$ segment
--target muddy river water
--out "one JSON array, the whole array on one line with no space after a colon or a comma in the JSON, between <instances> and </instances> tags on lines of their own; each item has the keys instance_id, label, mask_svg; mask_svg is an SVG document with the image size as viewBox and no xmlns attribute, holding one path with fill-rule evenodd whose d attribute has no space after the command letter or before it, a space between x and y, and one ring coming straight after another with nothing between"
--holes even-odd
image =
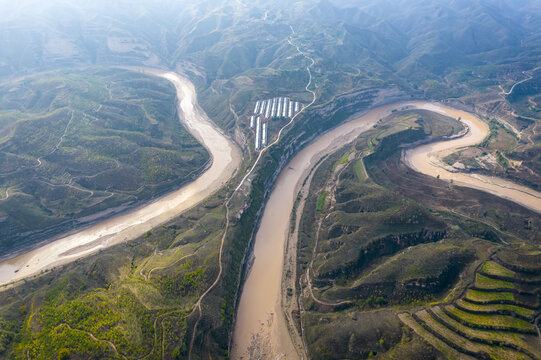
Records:
<instances>
[{"instance_id":1,"label":"muddy river water","mask_svg":"<svg viewBox=\"0 0 541 360\"><path fill-rule=\"evenodd\" d=\"M123 214L115 216L73 234L61 238L29 252L0 263L0 284L23 278L37 273L43 270L86 256L106 247L141 236L147 231L173 218L183 211L195 205L222 187L232 176L240 164L241 156L237 146L220 131L208 118L202 109L197 104L195 88L191 82L177 73L151 69L131 68L131 70L147 73L167 79L175 86L177 92L179 113L181 121L192 135L207 148L212 158L212 164L197 179L176 191L163 196L145 205Z\"/></svg>"},{"instance_id":2,"label":"muddy river water","mask_svg":"<svg viewBox=\"0 0 541 360\"><path fill-rule=\"evenodd\" d=\"M450 172L440 167L439 157L440 153L481 142L488 134L488 126L474 115L437 104L422 102L412 102L379 107L322 135L302 150L293 158L280 175L266 205L255 239L251 265L241 293L233 335L232 352L232 359L285 359L300 358L303 354L298 354L289 335L288 327L281 306L281 285L285 246L287 241L292 207L301 185L310 170L322 156L333 152L376 124L379 119L391 113L393 109L399 109L404 107L430 110L456 118L460 117L469 130L465 136L451 140L420 146L406 152L405 160L413 169L431 176L451 180L459 185L477 188L509 199L541 213L541 194L504 180Z\"/></svg>"},{"instance_id":3,"label":"muddy river water","mask_svg":"<svg viewBox=\"0 0 541 360\"><path fill-rule=\"evenodd\" d=\"M479 189L520 204L541 214L541 193L510 181L499 178L476 174L460 173L448 170L441 160L444 157L459 148L480 143L489 133L488 125L473 114L440 105L430 104L423 104L422 108L453 117L458 118L469 128L469 132L464 136L450 141L444 141L423 145L407 151L404 157L405 162L416 171L445 180L453 180L453 184Z\"/></svg>"},{"instance_id":4,"label":"muddy river water","mask_svg":"<svg viewBox=\"0 0 541 360\"><path fill-rule=\"evenodd\" d=\"M474 115L437 104L422 102L412 102L379 107L322 135L298 153L283 170L267 202L255 240L251 266L242 290L234 330L231 356L235 359L259 359L296 358L300 357L293 345L281 307L281 287L284 249L288 235L291 210L302 182L310 170L321 157L336 150L370 128L393 110L405 107L426 109L461 119L469 128L467 135L456 139L424 145L408 150L403 159L412 168L425 174L447 180L453 180L455 184L480 189L511 200L541 213L541 194L501 179L452 172L442 167L441 156L458 148L479 143L488 133L488 126ZM0 264L0 284L23 278L52 267L86 256L106 247L138 237L147 231L171 219L213 193L229 180L239 166L241 159L239 149L217 129L198 106L194 86L186 79L176 73L145 69L132 69L163 77L175 85L179 100L179 115L184 125L209 151L213 160L211 166L198 178L180 189L124 214L113 217Z\"/></svg>"}]
</instances>

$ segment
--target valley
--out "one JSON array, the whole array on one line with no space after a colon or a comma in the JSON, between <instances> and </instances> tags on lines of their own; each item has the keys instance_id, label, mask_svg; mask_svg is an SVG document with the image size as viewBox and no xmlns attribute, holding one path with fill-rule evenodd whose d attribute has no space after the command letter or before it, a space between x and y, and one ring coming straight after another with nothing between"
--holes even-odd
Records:
<instances>
[{"instance_id":1,"label":"valley","mask_svg":"<svg viewBox=\"0 0 541 360\"><path fill-rule=\"evenodd\" d=\"M155 359L397 359L430 360L457 359L540 359L539 255L541 240L540 34L541 10L537 1L483 0L442 2L393 0L242 1L98 0L88 3L58 0L43 2L24 1L0 3L0 232L0 359Z\"/></svg>"}]
</instances>

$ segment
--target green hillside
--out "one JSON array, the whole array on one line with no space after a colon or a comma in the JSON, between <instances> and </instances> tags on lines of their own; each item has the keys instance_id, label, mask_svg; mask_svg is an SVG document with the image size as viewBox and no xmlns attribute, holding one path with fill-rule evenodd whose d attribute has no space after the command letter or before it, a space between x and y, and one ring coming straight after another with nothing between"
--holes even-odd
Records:
<instances>
[{"instance_id":1,"label":"green hillside","mask_svg":"<svg viewBox=\"0 0 541 360\"><path fill-rule=\"evenodd\" d=\"M20 248L34 241L74 226L79 226L91 220L93 215L109 209L119 211L129 204L135 204L176 188L181 184L192 179L202 171L209 157L206 151L181 125L176 111L176 92L172 85L164 80L123 70L97 68L85 70L64 70L0 85L0 186L2 197L0 201L0 253Z\"/></svg>"},{"instance_id":2,"label":"green hillside","mask_svg":"<svg viewBox=\"0 0 541 360\"><path fill-rule=\"evenodd\" d=\"M522 252L507 244L519 244L529 238L532 250L541 240L537 232L525 229L513 217L528 218L537 225L541 219L539 215L516 207L512 216L502 216L508 207L503 200L421 175L416 175L400 161L401 146L423 138L438 137L459 132L463 126L455 120L425 111L397 111L378 122L377 126L359 137L356 141L328 157L315 171L300 223L297 259L297 281L292 293L297 295L301 315L295 326L303 331L311 357L319 359L368 358L377 354L379 358L432 358L431 345L446 358L470 356L478 359L482 352L500 358L533 359L540 355L541 349L535 339L535 318L539 313L536 283L532 282L539 270L535 267L530 270L528 277L517 274L526 274L526 269L511 271L514 267L498 259L505 257L508 263L520 262ZM493 209L491 213L475 214L476 208ZM484 261L503 248L500 255L492 261ZM418 353L411 355L412 347ZM441 320L445 315L452 319Z\"/></svg>"},{"instance_id":3,"label":"green hillside","mask_svg":"<svg viewBox=\"0 0 541 360\"><path fill-rule=\"evenodd\" d=\"M318 1L218 0L132 0L76 2L70 0L30 1L0 1L0 255L23 249L64 230L76 228L103 211L117 211L162 194L197 176L208 161L208 154L177 121L174 89L166 81L113 68L130 65L176 71L188 77L196 86L200 107L242 150L243 162L237 174L221 191L169 223L136 240L108 249L46 274L40 274L0 294L0 358L11 359L178 359L228 358L236 306L254 235L270 189L288 160L316 136L377 105L415 99L438 101L482 115L490 125L490 136L478 146L448 155L447 164L462 164L465 171L506 178L538 190L541 183L540 84L541 12L538 0L322 0ZM538 314L537 287L540 276L534 249L540 244L539 215L508 201L414 173L400 159L400 146L414 141L461 130L455 120L419 111L397 113L324 161L317 170L303 218L298 258L299 287L288 292L301 298L305 311L292 314L313 358L441 359L446 358L533 358L541 356L532 327ZM308 105L313 97L308 90L315 91L316 101L282 133L282 141L264 153L245 185L233 192L257 157L247 118L256 100L286 95ZM269 125L269 137L274 139L282 122ZM310 270L311 288L300 280ZM199 303L200 296L213 285L211 292ZM312 82L306 90L310 67ZM223 206L231 199L229 213Z\"/></svg>"}]
</instances>

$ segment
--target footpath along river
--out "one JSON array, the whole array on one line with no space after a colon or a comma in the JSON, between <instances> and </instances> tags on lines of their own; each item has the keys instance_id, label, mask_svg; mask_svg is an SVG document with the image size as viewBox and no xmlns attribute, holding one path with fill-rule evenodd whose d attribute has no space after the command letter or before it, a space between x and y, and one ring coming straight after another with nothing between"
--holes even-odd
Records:
<instances>
[{"instance_id":1,"label":"footpath along river","mask_svg":"<svg viewBox=\"0 0 541 360\"><path fill-rule=\"evenodd\" d=\"M178 100L178 111L180 120L187 129L211 154L212 164L195 180L177 190L129 212L107 219L80 231L61 238L31 251L0 263L0 285L22 279L54 266L64 264L94 253L99 250L137 237L177 216L182 212L192 207L221 188L234 174L241 162L241 154L236 145L217 128L198 105L194 86L189 80L174 72L143 68L126 68L167 79L175 86Z\"/></svg>"},{"instance_id":2,"label":"footpath along river","mask_svg":"<svg viewBox=\"0 0 541 360\"><path fill-rule=\"evenodd\" d=\"M482 141L488 134L488 126L472 114L438 104L423 102L408 102L379 107L322 135L298 153L285 167L279 177L266 205L255 239L251 265L241 292L234 329L231 355L233 359L291 359L304 357L303 351L299 346L295 347L290 337L287 324L281 306L281 286L285 247L289 229L291 211L299 189L310 170L322 157L336 150L371 128L381 118L390 114L393 109L409 108L425 109L460 119L470 129L466 135L455 139L419 146L406 152L405 161L415 170L431 176L454 181L458 185L480 189L511 200L541 213L541 194L532 190L501 179L450 172L439 166L438 155L461 147L473 145Z\"/></svg>"}]
</instances>

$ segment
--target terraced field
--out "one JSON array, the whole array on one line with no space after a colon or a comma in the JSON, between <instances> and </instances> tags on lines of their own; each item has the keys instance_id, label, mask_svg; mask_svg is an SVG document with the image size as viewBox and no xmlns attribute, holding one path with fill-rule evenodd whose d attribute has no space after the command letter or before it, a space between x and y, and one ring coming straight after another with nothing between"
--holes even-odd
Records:
<instances>
[{"instance_id":1,"label":"terraced field","mask_svg":"<svg viewBox=\"0 0 541 360\"><path fill-rule=\"evenodd\" d=\"M288 297L298 291L302 305L299 322L311 356L316 359L368 358L372 355L381 359L425 359L434 358L463 359L536 359L541 357L535 321L539 311L538 288L540 270L535 252L528 255L531 259L524 263L512 244L527 244L526 239L536 239L536 233L523 225L538 216L478 191L472 191L438 179L430 179L413 172L401 162L401 147L416 140L447 135L460 131L455 119L402 109L378 121L377 125L362 135L352 144L325 158L314 172L309 185L311 193L304 204L299 225L297 266L300 287L288 291ZM407 325L399 328L393 321ZM482 213L479 209L492 209ZM338 330L348 326L348 331Z\"/></svg>"},{"instance_id":2,"label":"terraced field","mask_svg":"<svg viewBox=\"0 0 541 360\"><path fill-rule=\"evenodd\" d=\"M541 357L541 344L539 336L538 320L541 313L539 301L539 284L536 280L541 272L541 256L531 253L528 261L524 261L522 256L516 256L516 251L503 250L481 265L475 275L475 280L459 299L449 304L439 304L416 312L411 315L405 314L400 315L401 320L421 337L444 354L450 353L450 348L463 355L481 359L537 359ZM459 356L453 352L449 358Z\"/></svg>"}]
</instances>

